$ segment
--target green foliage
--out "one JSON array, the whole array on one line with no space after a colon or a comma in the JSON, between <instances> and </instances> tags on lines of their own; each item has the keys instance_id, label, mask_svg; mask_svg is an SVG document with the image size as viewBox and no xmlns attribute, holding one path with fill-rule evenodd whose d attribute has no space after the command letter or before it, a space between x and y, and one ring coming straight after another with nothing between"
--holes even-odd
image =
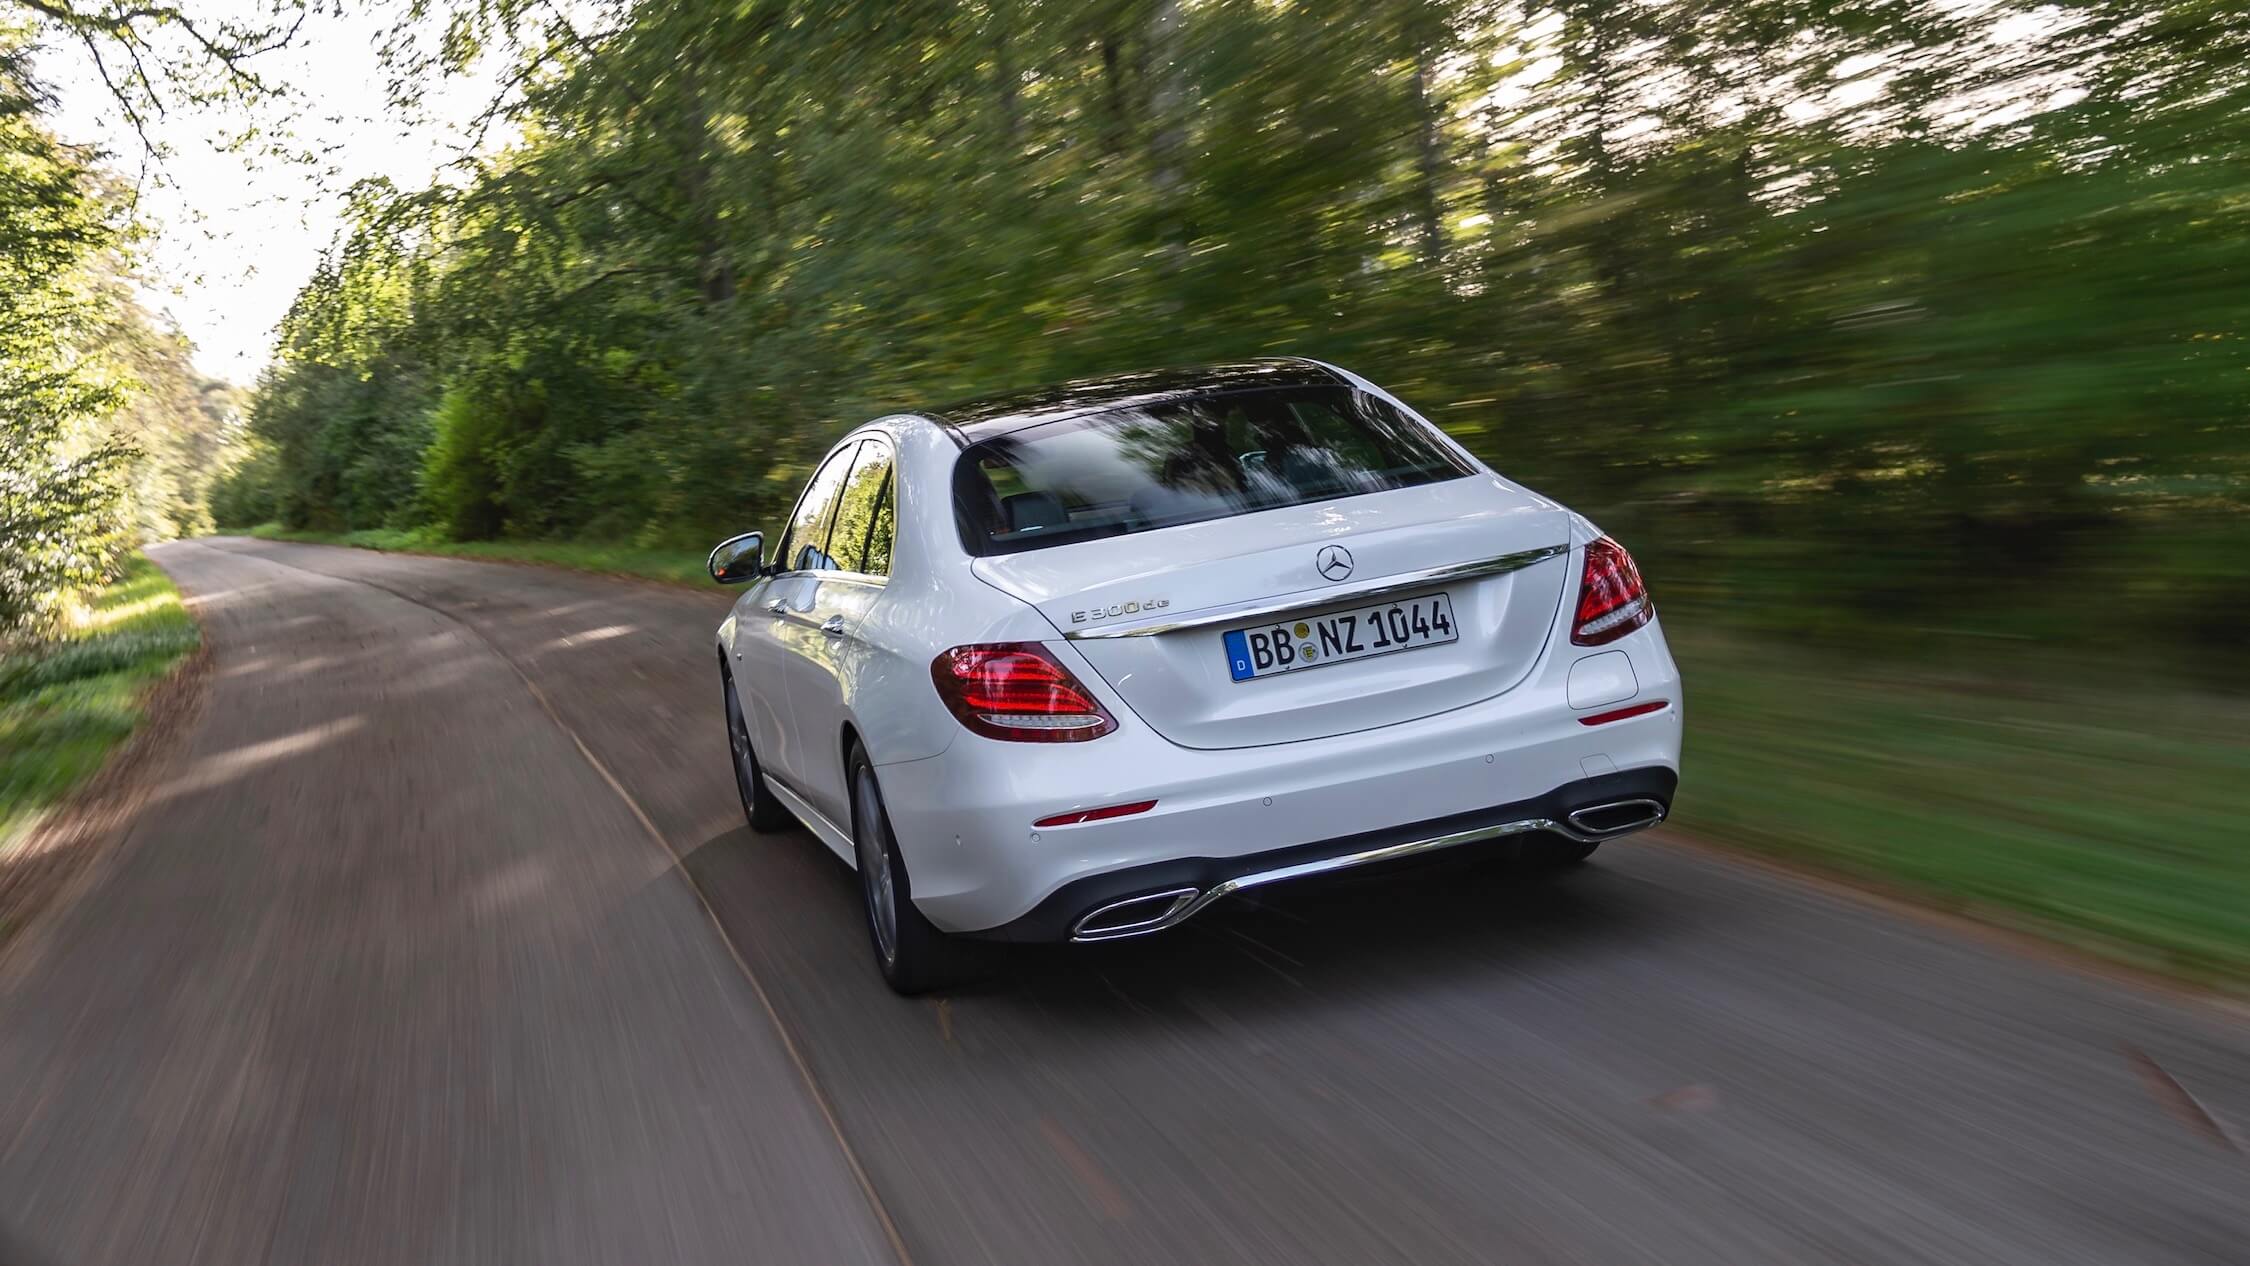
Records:
<instances>
[{"instance_id":1,"label":"green foliage","mask_svg":"<svg viewBox=\"0 0 2250 1266\"><path fill-rule=\"evenodd\" d=\"M277 487L280 473L278 450L271 444L252 435L238 445L225 466L211 481L206 502L208 517L217 525L253 524L279 520L280 509Z\"/></svg>"},{"instance_id":2,"label":"green foliage","mask_svg":"<svg viewBox=\"0 0 2250 1266\"><path fill-rule=\"evenodd\" d=\"M300 296L252 422L276 455L237 504L303 529L437 528L449 536L688 545L774 518L840 429L883 410L1118 368L1286 352L1335 359L1387 383L1508 473L1595 513L1644 555L1668 602L1764 630L1885 649L1907 628L1948 627L2105 648L2153 637L2223 674L2250 589L2240 551L2250 479L2250 240L2240 230L2250 146L2245 40L2198 2L2004 6L1970 21L1944 5L1632 2L1529 10L1455 2L1314 6L1163 1L623 5L599 31L515 5L461 6L445 59L518 42L520 143L437 189L362 188L351 229ZM2013 8L2032 36L1997 36Z\"/></svg>"},{"instance_id":3,"label":"green foliage","mask_svg":"<svg viewBox=\"0 0 2250 1266\"><path fill-rule=\"evenodd\" d=\"M2250 709L2241 698L2167 689L2136 669L2101 660L2078 663L2079 687L2056 671L2028 683L1776 653L1771 642L1744 643L1689 631L1672 639L1690 685L1689 771L1676 821L1691 833L1888 884L1946 907L2027 928L2166 972L2208 982L2250 979L2250 853L2241 848L2241 823L2250 811Z\"/></svg>"},{"instance_id":4,"label":"green foliage","mask_svg":"<svg viewBox=\"0 0 2250 1266\"><path fill-rule=\"evenodd\" d=\"M91 173L77 154L57 143L38 122L36 89L25 76L21 50L10 31L0 27L0 639L53 622L62 592L101 577L119 544L128 447L88 425L118 404L117 390L85 364L80 351L95 339L98 312L87 293L90 262L116 238L117 219L96 192Z\"/></svg>"},{"instance_id":5,"label":"green foliage","mask_svg":"<svg viewBox=\"0 0 2250 1266\"><path fill-rule=\"evenodd\" d=\"M204 506L207 479L218 460L233 393L193 372L184 340L140 309L122 249L130 225L120 197L82 151L55 140L39 118L44 96L27 75L18 33L0 26L0 644L51 632L72 591L105 580L131 542L208 529Z\"/></svg>"},{"instance_id":6,"label":"green foliage","mask_svg":"<svg viewBox=\"0 0 2250 1266\"><path fill-rule=\"evenodd\" d=\"M0 654L0 852L48 807L57 803L96 769L114 746L129 735L140 719L143 694L198 643L197 629L171 584L153 564L137 554L126 557L118 580L94 593L91 601L55 640Z\"/></svg>"},{"instance_id":7,"label":"green foliage","mask_svg":"<svg viewBox=\"0 0 2250 1266\"><path fill-rule=\"evenodd\" d=\"M467 392L456 389L445 394L436 412L435 438L424 454L422 478L423 503L435 522L456 540L479 540L496 536L504 521L498 461L497 411L481 407Z\"/></svg>"}]
</instances>

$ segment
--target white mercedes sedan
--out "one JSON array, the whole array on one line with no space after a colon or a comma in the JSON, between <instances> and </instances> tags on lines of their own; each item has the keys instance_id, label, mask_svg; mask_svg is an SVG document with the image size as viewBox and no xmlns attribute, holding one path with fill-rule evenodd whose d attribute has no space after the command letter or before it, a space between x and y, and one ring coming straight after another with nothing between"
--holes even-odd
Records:
<instances>
[{"instance_id":1,"label":"white mercedes sedan","mask_svg":"<svg viewBox=\"0 0 2250 1266\"><path fill-rule=\"evenodd\" d=\"M893 989L916 993L957 972L962 939L1095 942L1163 931L1238 891L1438 850L1480 847L1560 865L1667 816L1677 783L1683 716L1680 678L1632 556L1580 515L1493 472L1391 394L1355 374L1311 361L1265 361L1089 381L867 422L841 440L815 470L767 561L761 532L729 539L710 556L712 578L748 588L718 629L717 650L735 777L751 826L764 832L799 821L858 871L874 958Z\"/></svg>"}]
</instances>

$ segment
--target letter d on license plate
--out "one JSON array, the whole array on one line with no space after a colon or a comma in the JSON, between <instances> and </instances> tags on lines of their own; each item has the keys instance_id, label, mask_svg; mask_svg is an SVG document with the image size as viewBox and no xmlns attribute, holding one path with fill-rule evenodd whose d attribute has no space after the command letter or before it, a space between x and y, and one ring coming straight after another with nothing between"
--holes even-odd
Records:
<instances>
[{"instance_id":1,"label":"letter d on license plate","mask_svg":"<svg viewBox=\"0 0 2250 1266\"><path fill-rule=\"evenodd\" d=\"M1240 681L1459 640L1448 594L1442 592L1407 600L1227 631L1223 640L1231 678Z\"/></svg>"}]
</instances>

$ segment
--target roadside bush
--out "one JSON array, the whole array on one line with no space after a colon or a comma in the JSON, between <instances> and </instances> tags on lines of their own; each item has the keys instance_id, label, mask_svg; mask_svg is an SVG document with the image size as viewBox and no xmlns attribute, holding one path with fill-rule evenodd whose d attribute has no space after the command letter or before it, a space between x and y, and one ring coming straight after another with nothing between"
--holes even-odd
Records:
<instances>
[{"instance_id":1,"label":"roadside bush","mask_svg":"<svg viewBox=\"0 0 2250 1266\"><path fill-rule=\"evenodd\" d=\"M421 497L426 514L454 540L487 540L499 535L505 521L500 499L503 487L499 457L501 429L497 412L481 406L466 389L458 388L447 391L434 414L434 436L422 462Z\"/></svg>"}]
</instances>

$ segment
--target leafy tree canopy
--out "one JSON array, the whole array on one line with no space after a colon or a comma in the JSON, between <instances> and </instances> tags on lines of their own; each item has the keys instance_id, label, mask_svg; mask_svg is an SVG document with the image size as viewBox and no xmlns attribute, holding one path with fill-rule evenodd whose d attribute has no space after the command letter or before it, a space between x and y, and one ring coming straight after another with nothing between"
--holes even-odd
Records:
<instances>
[{"instance_id":1,"label":"leafy tree canopy","mask_svg":"<svg viewBox=\"0 0 2250 1266\"><path fill-rule=\"evenodd\" d=\"M511 67L493 111L517 139L430 190L360 189L351 228L301 294L251 413L267 453L244 497L300 527L435 526L456 535L603 536L687 546L774 516L840 429L883 410L1081 374L1253 354L1302 353L1345 362L1387 382L1509 473L1595 512L1650 558L1670 597L1805 632L1897 630L1959 620L2043 630L2057 602L2116 596L2086 637L2159 635L2223 650L2245 600L2245 264L2246 29L2210 0L1964 5L1916 0L1376 0L1344 6L1245 0L1028 0L550 5L423 2L409 13L445 35L392 50L408 93L483 55Z\"/></svg>"}]
</instances>

